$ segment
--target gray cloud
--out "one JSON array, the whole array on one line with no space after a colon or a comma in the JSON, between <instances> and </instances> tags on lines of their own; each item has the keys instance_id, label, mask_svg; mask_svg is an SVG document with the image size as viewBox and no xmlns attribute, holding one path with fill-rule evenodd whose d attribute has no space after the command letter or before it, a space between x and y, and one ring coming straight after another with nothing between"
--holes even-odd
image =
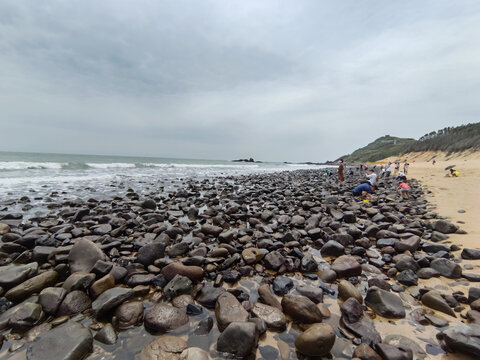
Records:
<instances>
[{"instance_id":1,"label":"gray cloud","mask_svg":"<svg viewBox=\"0 0 480 360\"><path fill-rule=\"evenodd\" d=\"M144 155L226 159L249 156L267 160L291 161L331 159L349 152L384 134L415 137L439 128L478 121L480 45L480 4L474 1L406 1L402 2L366 1L319 2L315 1L134 1L30 1L0 2L0 150Z\"/></svg>"}]
</instances>

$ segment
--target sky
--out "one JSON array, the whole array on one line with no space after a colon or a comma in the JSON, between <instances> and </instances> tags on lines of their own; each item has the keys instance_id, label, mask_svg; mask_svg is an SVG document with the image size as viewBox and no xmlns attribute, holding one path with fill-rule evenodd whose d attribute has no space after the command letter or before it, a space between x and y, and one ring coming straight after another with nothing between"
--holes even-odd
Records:
<instances>
[{"instance_id":1,"label":"sky","mask_svg":"<svg viewBox=\"0 0 480 360\"><path fill-rule=\"evenodd\" d=\"M0 2L0 151L13 151L151 156L224 160L250 157L266 161L319 161L332 160L349 153L383 135L417 138L436 129L480 121L480 2L463 0L406 1L362 0L327 1L219 0L78 0L16 0Z\"/></svg>"}]
</instances>

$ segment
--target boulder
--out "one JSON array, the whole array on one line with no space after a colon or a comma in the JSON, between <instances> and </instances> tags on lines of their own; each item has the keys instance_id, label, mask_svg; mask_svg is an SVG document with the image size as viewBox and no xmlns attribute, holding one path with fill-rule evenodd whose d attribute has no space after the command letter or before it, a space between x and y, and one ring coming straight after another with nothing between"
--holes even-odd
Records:
<instances>
[{"instance_id":1,"label":"boulder","mask_svg":"<svg viewBox=\"0 0 480 360\"><path fill-rule=\"evenodd\" d=\"M221 352L225 352L233 354L238 357L245 357L255 352L258 343L259 335L256 324L252 322L231 322L228 326L220 335L217 341L217 350Z\"/></svg>"},{"instance_id":2,"label":"boulder","mask_svg":"<svg viewBox=\"0 0 480 360\"><path fill-rule=\"evenodd\" d=\"M256 303L252 310L252 314L257 317L263 320L266 324L268 328L273 330L280 331L284 330L286 326L287 321L284 315L278 308L264 304L260 303Z\"/></svg>"},{"instance_id":3,"label":"boulder","mask_svg":"<svg viewBox=\"0 0 480 360\"><path fill-rule=\"evenodd\" d=\"M431 290L424 294L421 298L422 303L426 306L438 311L442 312L451 316L456 317L456 316L453 310L447 303L443 297L435 291Z\"/></svg>"},{"instance_id":4,"label":"boulder","mask_svg":"<svg viewBox=\"0 0 480 360\"><path fill-rule=\"evenodd\" d=\"M284 312L288 315L295 321L303 323L316 323L322 321L322 314L317 306L311 300L304 296L294 295L288 294L283 297L281 304Z\"/></svg>"},{"instance_id":5,"label":"boulder","mask_svg":"<svg viewBox=\"0 0 480 360\"><path fill-rule=\"evenodd\" d=\"M36 262L27 264L21 265L12 264L0 267L0 286L9 288L19 284L35 274L38 269L38 263Z\"/></svg>"},{"instance_id":6,"label":"boulder","mask_svg":"<svg viewBox=\"0 0 480 360\"><path fill-rule=\"evenodd\" d=\"M433 222L432 226L433 230L435 230L445 234L455 233L458 229L458 226L445 220L438 220L434 222Z\"/></svg>"},{"instance_id":7,"label":"boulder","mask_svg":"<svg viewBox=\"0 0 480 360\"><path fill-rule=\"evenodd\" d=\"M184 325L188 323L189 319L184 310L179 309L169 305L160 303L153 307L145 314L144 323L146 329L152 332L166 332L174 330L179 327Z\"/></svg>"},{"instance_id":8,"label":"boulder","mask_svg":"<svg viewBox=\"0 0 480 360\"><path fill-rule=\"evenodd\" d=\"M174 262L162 268L162 273L167 281L172 280L176 275L180 275L184 276L188 278L194 282L199 281L204 277L204 272L202 268L198 266L186 266L179 262Z\"/></svg>"},{"instance_id":9,"label":"boulder","mask_svg":"<svg viewBox=\"0 0 480 360\"><path fill-rule=\"evenodd\" d=\"M103 292L92 304L92 309L94 314L97 318L101 316L105 313L119 305L134 295L134 291L132 289L119 287L114 287Z\"/></svg>"},{"instance_id":10,"label":"boulder","mask_svg":"<svg viewBox=\"0 0 480 360\"><path fill-rule=\"evenodd\" d=\"M71 273L82 271L87 273L91 271L95 265L98 260L106 261L106 257L102 250L96 245L92 241L85 239L80 239L75 242L69 253L68 259Z\"/></svg>"},{"instance_id":11,"label":"boulder","mask_svg":"<svg viewBox=\"0 0 480 360\"><path fill-rule=\"evenodd\" d=\"M342 255L336 259L333 263L331 268L336 272L338 278L345 278L357 276L361 275L362 271L362 267L353 257L346 255Z\"/></svg>"},{"instance_id":12,"label":"boulder","mask_svg":"<svg viewBox=\"0 0 480 360\"><path fill-rule=\"evenodd\" d=\"M58 309L57 316L69 316L77 314L82 312L90 307L91 301L88 295L84 292L79 290L75 290L67 294Z\"/></svg>"},{"instance_id":13,"label":"boulder","mask_svg":"<svg viewBox=\"0 0 480 360\"><path fill-rule=\"evenodd\" d=\"M140 360L179 360L182 352L189 347L188 346L187 342L181 338L176 336L163 336L154 340L144 347L140 354Z\"/></svg>"},{"instance_id":14,"label":"boulder","mask_svg":"<svg viewBox=\"0 0 480 360\"><path fill-rule=\"evenodd\" d=\"M336 337L333 328L329 324L319 323L318 324L314 324L301 334L295 341L295 346L298 351L303 354L309 356L323 356L328 354L331 350L335 342Z\"/></svg>"},{"instance_id":15,"label":"boulder","mask_svg":"<svg viewBox=\"0 0 480 360\"><path fill-rule=\"evenodd\" d=\"M456 351L467 354L475 358L475 359L480 357L480 325L474 324L462 324L457 326L448 328L442 331L437 337L444 341L449 350L456 352Z\"/></svg>"},{"instance_id":16,"label":"boulder","mask_svg":"<svg viewBox=\"0 0 480 360\"><path fill-rule=\"evenodd\" d=\"M460 265L454 262L444 258L438 258L431 261L430 266L432 268L445 277L453 279L459 279L462 275L462 269Z\"/></svg>"},{"instance_id":17,"label":"boulder","mask_svg":"<svg viewBox=\"0 0 480 360\"><path fill-rule=\"evenodd\" d=\"M114 317L112 320L113 323L118 329L123 330L127 329L141 323L143 321L144 309L143 303L139 301L133 301L131 302L126 302L117 307L115 311Z\"/></svg>"},{"instance_id":18,"label":"boulder","mask_svg":"<svg viewBox=\"0 0 480 360\"><path fill-rule=\"evenodd\" d=\"M39 293L43 289L49 286L54 285L58 277L58 272L50 270L38 275L33 277L25 281L11 289L5 294L6 298L12 301L18 302L23 300L27 298L35 293Z\"/></svg>"},{"instance_id":19,"label":"boulder","mask_svg":"<svg viewBox=\"0 0 480 360\"><path fill-rule=\"evenodd\" d=\"M39 335L35 340L27 345L27 352L26 354L27 360L49 360L53 359L60 360L73 360L82 359L90 353L93 347L93 338L90 330L86 328L79 323L72 321L68 322Z\"/></svg>"},{"instance_id":20,"label":"boulder","mask_svg":"<svg viewBox=\"0 0 480 360\"><path fill-rule=\"evenodd\" d=\"M365 300L366 305L370 307L377 314L387 318L405 318L405 309L402 301L399 296L387 291L381 289L377 287L372 287L368 289L368 291Z\"/></svg>"},{"instance_id":21,"label":"boulder","mask_svg":"<svg viewBox=\"0 0 480 360\"><path fill-rule=\"evenodd\" d=\"M249 316L248 312L242 306L235 296L228 292L225 292L219 296L216 303L215 310L216 317L219 329L222 330L226 328L230 323L234 322L238 322L247 321Z\"/></svg>"}]
</instances>

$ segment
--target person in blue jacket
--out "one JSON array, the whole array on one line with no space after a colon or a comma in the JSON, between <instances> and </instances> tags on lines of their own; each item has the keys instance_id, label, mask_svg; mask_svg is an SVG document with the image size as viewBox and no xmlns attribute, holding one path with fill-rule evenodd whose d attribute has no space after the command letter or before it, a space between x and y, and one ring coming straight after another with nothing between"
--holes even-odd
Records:
<instances>
[{"instance_id":1,"label":"person in blue jacket","mask_svg":"<svg viewBox=\"0 0 480 360\"><path fill-rule=\"evenodd\" d=\"M362 183L354 188L353 192L353 196L370 197L368 198L373 199L372 195L375 191L375 186L370 184L371 183Z\"/></svg>"}]
</instances>

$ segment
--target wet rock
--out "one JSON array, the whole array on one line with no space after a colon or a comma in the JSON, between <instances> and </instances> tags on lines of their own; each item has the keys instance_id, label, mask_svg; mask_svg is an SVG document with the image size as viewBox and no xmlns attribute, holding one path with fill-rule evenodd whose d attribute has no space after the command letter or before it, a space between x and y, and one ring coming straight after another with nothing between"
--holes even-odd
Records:
<instances>
[{"instance_id":1,"label":"wet rock","mask_svg":"<svg viewBox=\"0 0 480 360\"><path fill-rule=\"evenodd\" d=\"M215 237L217 237L223 230L223 228L209 224L203 224L200 231L205 234L207 235L211 235Z\"/></svg>"},{"instance_id":2,"label":"wet rock","mask_svg":"<svg viewBox=\"0 0 480 360\"><path fill-rule=\"evenodd\" d=\"M110 323L107 323L101 330L97 332L94 338L96 340L102 343L109 345L115 344L117 340L117 335L113 327Z\"/></svg>"},{"instance_id":3,"label":"wet rock","mask_svg":"<svg viewBox=\"0 0 480 360\"><path fill-rule=\"evenodd\" d=\"M194 347L190 347L182 352L180 356L180 360L211 360L211 358L209 354L204 350L199 348Z\"/></svg>"},{"instance_id":4,"label":"wet rock","mask_svg":"<svg viewBox=\"0 0 480 360\"><path fill-rule=\"evenodd\" d=\"M69 276L65 281L62 287L68 292L76 290L81 290L83 291L88 289L95 279L95 274L83 272L77 272Z\"/></svg>"},{"instance_id":5,"label":"wet rock","mask_svg":"<svg viewBox=\"0 0 480 360\"><path fill-rule=\"evenodd\" d=\"M144 307L141 301L133 301L124 303L117 307L113 320L114 326L121 330L124 330L139 324L143 321L143 317Z\"/></svg>"},{"instance_id":6,"label":"wet rock","mask_svg":"<svg viewBox=\"0 0 480 360\"><path fill-rule=\"evenodd\" d=\"M207 284L200 290L196 298L196 301L205 307L211 309L215 308L215 307L218 297L226 291L224 288L220 287L214 287L210 284Z\"/></svg>"},{"instance_id":7,"label":"wet rock","mask_svg":"<svg viewBox=\"0 0 480 360\"><path fill-rule=\"evenodd\" d=\"M426 314L425 317L430 324L437 327L444 327L449 325L448 321L432 315ZM467 313L467 319L468 317L468 311Z\"/></svg>"},{"instance_id":8,"label":"wet rock","mask_svg":"<svg viewBox=\"0 0 480 360\"><path fill-rule=\"evenodd\" d=\"M297 292L313 301L316 304L323 302L323 290L320 288L315 287L306 285L300 285L296 287Z\"/></svg>"},{"instance_id":9,"label":"wet rock","mask_svg":"<svg viewBox=\"0 0 480 360\"><path fill-rule=\"evenodd\" d=\"M368 291L365 300L366 305L368 306L378 314L384 317L389 318L405 318L405 310L404 306L400 297L394 294L376 287L371 287Z\"/></svg>"},{"instance_id":10,"label":"wet rock","mask_svg":"<svg viewBox=\"0 0 480 360\"><path fill-rule=\"evenodd\" d=\"M444 313L454 317L456 317L455 313L454 312L440 294L434 291L428 291L428 292L424 294L421 298L422 303L426 306Z\"/></svg>"},{"instance_id":11,"label":"wet rock","mask_svg":"<svg viewBox=\"0 0 480 360\"><path fill-rule=\"evenodd\" d=\"M106 257L100 248L91 241L86 239L80 239L75 242L69 253L68 260L70 268L71 273L80 272L90 272L93 268L98 260L106 261Z\"/></svg>"},{"instance_id":12,"label":"wet rock","mask_svg":"<svg viewBox=\"0 0 480 360\"><path fill-rule=\"evenodd\" d=\"M468 302L469 304L479 299L480 299L480 287L470 287L469 289L468 298Z\"/></svg>"},{"instance_id":13,"label":"wet rock","mask_svg":"<svg viewBox=\"0 0 480 360\"><path fill-rule=\"evenodd\" d=\"M311 300L304 296L301 296L288 294L283 297L281 304L284 312L288 315L295 321L303 323L314 323L322 321L322 315L320 311L316 305Z\"/></svg>"},{"instance_id":14,"label":"wet rock","mask_svg":"<svg viewBox=\"0 0 480 360\"><path fill-rule=\"evenodd\" d=\"M395 248L397 252L402 253L406 251L415 252L418 248L420 245L421 240L419 236L414 235L406 239L401 240L396 242L395 244Z\"/></svg>"},{"instance_id":15,"label":"wet rock","mask_svg":"<svg viewBox=\"0 0 480 360\"><path fill-rule=\"evenodd\" d=\"M53 359L64 360L73 360L82 359L91 352L93 345L93 338L91 332L80 324L73 321L69 321L66 323L54 328L47 332L40 334L33 342L28 344L26 356L28 360L49 360Z\"/></svg>"},{"instance_id":16,"label":"wet rock","mask_svg":"<svg viewBox=\"0 0 480 360\"><path fill-rule=\"evenodd\" d=\"M187 277L192 281L196 282L201 280L204 276L204 272L202 268L198 266L186 266L179 262L175 262L166 266L162 269L162 273L167 281L171 280L177 275L181 275Z\"/></svg>"},{"instance_id":17,"label":"wet rock","mask_svg":"<svg viewBox=\"0 0 480 360\"><path fill-rule=\"evenodd\" d=\"M382 358L368 345L364 343L362 343L356 347L353 353L352 358L357 358L363 360L382 360Z\"/></svg>"},{"instance_id":18,"label":"wet rock","mask_svg":"<svg viewBox=\"0 0 480 360\"><path fill-rule=\"evenodd\" d=\"M115 287L104 292L92 303L92 309L95 316L98 317L102 316L105 313L119 305L133 296L134 292L130 289L119 287Z\"/></svg>"},{"instance_id":19,"label":"wet rock","mask_svg":"<svg viewBox=\"0 0 480 360\"><path fill-rule=\"evenodd\" d=\"M444 240L448 239L448 236L442 233L437 231L433 231L431 235L430 240L434 242L444 241Z\"/></svg>"},{"instance_id":20,"label":"wet rock","mask_svg":"<svg viewBox=\"0 0 480 360\"><path fill-rule=\"evenodd\" d=\"M413 270L409 269L402 271L396 275L396 278L398 282L404 285L409 286L416 286L418 283L418 277Z\"/></svg>"},{"instance_id":21,"label":"wet rock","mask_svg":"<svg viewBox=\"0 0 480 360\"><path fill-rule=\"evenodd\" d=\"M363 299L361 294L359 290L352 284L349 281L345 280L341 280L338 286L338 297L344 301L352 297L356 299L359 303L363 303Z\"/></svg>"},{"instance_id":22,"label":"wet rock","mask_svg":"<svg viewBox=\"0 0 480 360\"><path fill-rule=\"evenodd\" d=\"M263 320L266 324L269 329L280 331L284 330L287 322L285 317L283 313L277 308L264 304L260 303L256 303L252 310L252 314L257 317Z\"/></svg>"},{"instance_id":23,"label":"wet rock","mask_svg":"<svg viewBox=\"0 0 480 360\"><path fill-rule=\"evenodd\" d=\"M318 269L318 265L316 261L311 253L307 253L301 260L300 269L303 272L316 272Z\"/></svg>"},{"instance_id":24,"label":"wet rock","mask_svg":"<svg viewBox=\"0 0 480 360\"><path fill-rule=\"evenodd\" d=\"M352 333L360 338L362 342L373 346L376 344L381 342L380 334L376 330L374 324L370 319L364 316L362 306L359 301L352 297L342 304L341 309L342 316L341 319L341 324Z\"/></svg>"},{"instance_id":25,"label":"wet rock","mask_svg":"<svg viewBox=\"0 0 480 360\"><path fill-rule=\"evenodd\" d=\"M328 354L332 348L335 342L336 337L333 328L327 324L320 323L318 324L314 324L301 334L295 341L295 346L299 352L305 355L310 356L323 356Z\"/></svg>"},{"instance_id":26,"label":"wet rock","mask_svg":"<svg viewBox=\"0 0 480 360\"><path fill-rule=\"evenodd\" d=\"M242 257L247 264L253 264L262 260L264 256L264 254L260 249L254 248L247 248L242 251Z\"/></svg>"},{"instance_id":27,"label":"wet rock","mask_svg":"<svg viewBox=\"0 0 480 360\"><path fill-rule=\"evenodd\" d=\"M428 354L424 351L422 347L409 337L401 335L395 334L390 334L385 337L383 343L403 347L401 348L406 348L411 350L415 359L421 360L428 359Z\"/></svg>"},{"instance_id":28,"label":"wet rock","mask_svg":"<svg viewBox=\"0 0 480 360\"><path fill-rule=\"evenodd\" d=\"M219 329L222 330L226 328L230 323L235 322L247 321L249 316L248 312L247 312L236 298L235 296L228 292L225 292L218 297L215 308L215 313Z\"/></svg>"},{"instance_id":29,"label":"wet rock","mask_svg":"<svg viewBox=\"0 0 480 360\"><path fill-rule=\"evenodd\" d=\"M424 279L428 279L434 277L439 277L440 275L441 274L437 271L429 267L425 268L421 268L421 269L417 271L417 274L418 278Z\"/></svg>"},{"instance_id":30,"label":"wet rock","mask_svg":"<svg viewBox=\"0 0 480 360\"><path fill-rule=\"evenodd\" d=\"M53 285L56 281L58 277L58 273L56 271L50 270L29 279L9 290L5 295L6 298L12 301L18 302L23 300L35 293L39 293L43 288Z\"/></svg>"},{"instance_id":31,"label":"wet rock","mask_svg":"<svg viewBox=\"0 0 480 360\"><path fill-rule=\"evenodd\" d=\"M462 275L462 270L460 265L454 262L443 258L439 258L434 260L430 263L430 267L437 271L443 276L449 278L454 279L459 279Z\"/></svg>"},{"instance_id":32,"label":"wet rock","mask_svg":"<svg viewBox=\"0 0 480 360\"><path fill-rule=\"evenodd\" d=\"M85 292L79 290L75 290L67 294L62 302L59 307L57 314L58 316L62 316L66 315L70 316L75 314L80 313L89 308L91 304L91 300Z\"/></svg>"},{"instance_id":33,"label":"wet rock","mask_svg":"<svg viewBox=\"0 0 480 360\"><path fill-rule=\"evenodd\" d=\"M255 351L258 343L259 334L256 325L250 322L232 322L220 335L217 342L217 350L221 352L225 352L233 354L239 357L246 357Z\"/></svg>"},{"instance_id":34,"label":"wet rock","mask_svg":"<svg viewBox=\"0 0 480 360\"><path fill-rule=\"evenodd\" d=\"M38 263L36 262L23 265L17 265L13 264L5 266L0 266L0 286L9 288L18 284L26 280L37 272L38 268Z\"/></svg>"},{"instance_id":35,"label":"wet rock","mask_svg":"<svg viewBox=\"0 0 480 360\"><path fill-rule=\"evenodd\" d=\"M164 257L165 249L165 243L161 241L155 241L145 245L140 248L138 252L137 257L138 262L146 266L153 264L155 260Z\"/></svg>"},{"instance_id":36,"label":"wet rock","mask_svg":"<svg viewBox=\"0 0 480 360\"><path fill-rule=\"evenodd\" d=\"M18 309L9 319L9 326L11 326L15 332L23 332L27 330L40 323L44 318L44 314L41 305L33 303L23 303Z\"/></svg>"},{"instance_id":37,"label":"wet rock","mask_svg":"<svg viewBox=\"0 0 480 360\"><path fill-rule=\"evenodd\" d=\"M42 290L39 295L39 303L42 307L44 312L52 315L56 313L58 308L68 292L64 288L58 287L49 287Z\"/></svg>"},{"instance_id":38,"label":"wet rock","mask_svg":"<svg viewBox=\"0 0 480 360\"><path fill-rule=\"evenodd\" d=\"M264 257L264 262L267 269L277 270L284 264L285 260L283 256L278 252L274 251L269 253Z\"/></svg>"},{"instance_id":39,"label":"wet rock","mask_svg":"<svg viewBox=\"0 0 480 360\"><path fill-rule=\"evenodd\" d=\"M164 294L167 299L172 299L180 295L185 294L190 294L193 289L193 285L190 279L184 276L176 275L164 288Z\"/></svg>"},{"instance_id":40,"label":"wet rock","mask_svg":"<svg viewBox=\"0 0 480 360\"><path fill-rule=\"evenodd\" d=\"M433 230L439 231L440 233L447 234L454 233L458 230L458 226L445 220L436 220L432 225Z\"/></svg>"},{"instance_id":41,"label":"wet rock","mask_svg":"<svg viewBox=\"0 0 480 360\"><path fill-rule=\"evenodd\" d=\"M457 326L448 328L442 331L442 332L436 336L443 341L450 351L456 351L470 355L476 358L480 357L480 325L474 324L462 324Z\"/></svg>"},{"instance_id":42,"label":"wet rock","mask_svg":"<svg viewBox=\"0 0 480 360\"><path fill-rule=\"evenodd\" d=\"M276 277L273 282L272 286L273 292L277 295L281 296L287 294L293 287L294 285L293 280L287 277Z\"/></svg>"},{"instance_id":43,"label":"wet rock","mask_svg":"<svg viewBox=\"0 0 480 360\"><path fill-rule=\"evenodd\" d=\"M332 269L336 272L338 278L348 277L352 277L361 275L362 271L361 265L352 257L347 255L344 255L339 257L334 261L332 265Z\"/></svg>"},{"instance_id":44,"label":"wet rock","mask_svg":"<svg viewBox=\"0 0 480 360\"><path fill-rule=\"evenodd\" d=\"M344 254L344 246L338 242L334 240L330 240L324 245L323 245L320 251L323 257L324 256L333 256L335 257L340 256Z\"/></svg>"},{"instance_id":45,"label":"wet rock","mask_svg":"<svg viewBox=\"0 0 480 360\"><path fill-rule=\"evenodd\" d=\"M195 335L201 335L199 336L206 335L209 333L213 326L213 319L210 317L207 318L202 320L201 320L198 325L194 332Z\"/></svg>"},{"instance_id":46,"label":"wet rock","mask_svg":"<svg viewBox=\"0 0 480 360\"><path fill-rule=\"evenodd\" d=\"M145 328L152 332L166 332L174 330L179 327L184 325L188 323L189 319L184 310L179 309L172 306L161 303L157 304L145 314L144 322Z\"/></svg>"},{"instance_id":47,"label":"wet rock","mask_svg":"<svg viewBox=\"0 0 480 360\"><path fill-rule=\"evenodd\" d=\"M94 299L107 290L113 288L115 285L115 280L113 276L109 274L108 274L96 281L91 285L90 290L90 294Z\"/></svg>"},{"instance_id":48,"label":"wet rock","mask_svg":"<svg viewBox=\"0 0 480 360\"><path fill-rule=\"evenodd\" d=\"M145 346L140 354L140 360L179 360L182 352L189 347L186 341L179 337L173 336L162 336L149 343L147 346Z\"/></svg>"},{"instance_id":49,"label":"wet rock","mask_svg":"<svg viewBox=\"0 0 480 360\"><path fill-rule=\"evenodd\" d=\"M413 354L411 349L406 348L402 346L396 346L384 343L379 343L381 344L377 344L376 349L378 353L384 360L413 360Z\"/></svg>"},{"instance_id":50,"label":"wet rock","mask_svg":"<svg viewBox=\"0 0 480 360\"><path fill-rule=\"evenodd\" d=\"M282 307L280 303L271 291L269 285L265 284L264 284L260 286L258 290L259 298L262 302L266 304L277 308L282 311Z\"/></svg>"},{"instance_id":51,"label":"wet rock","mask_svg":"<svg viewBox=\"0 0 480 360\"><path fill-rule=\"evenodd\" d=\"M480 259L480 250L464 248L461 253L461 257L464 259L471 260L476 260Z\"/></svg>"}]
</instances>

